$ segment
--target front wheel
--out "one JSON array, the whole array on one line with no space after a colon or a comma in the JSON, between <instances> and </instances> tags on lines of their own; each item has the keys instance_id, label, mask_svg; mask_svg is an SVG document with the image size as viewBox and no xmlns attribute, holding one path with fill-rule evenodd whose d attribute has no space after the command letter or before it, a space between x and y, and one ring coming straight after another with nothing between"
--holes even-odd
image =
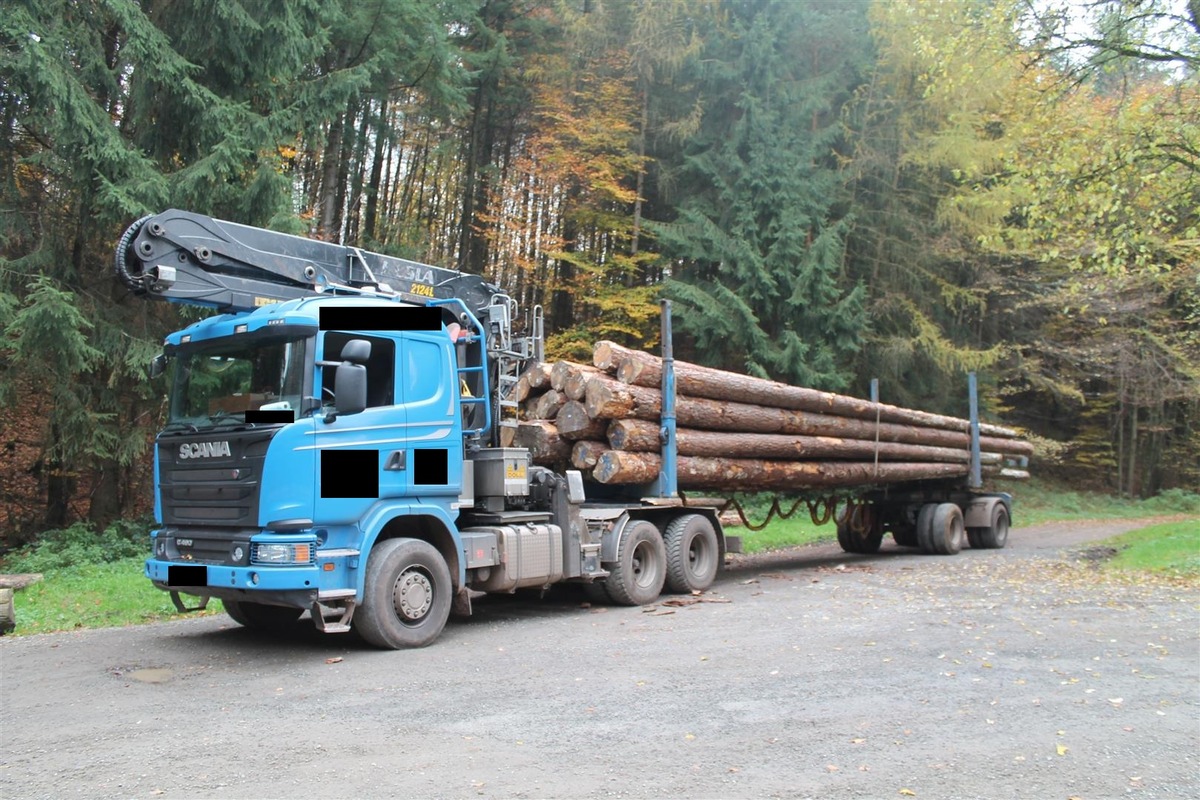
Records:
<instances>
[{"instance_id":1,"label":"front wheel","mask_svg":"<svg viewBox=\"0 0 1200 800\"><path fill-rule=\"evenodd\" d=\"M304 609L270 605L247 601L235 600L221 600L226 612L235 622L245 627L269 631L281 631L292 627L302 614Z\"/></svg>"},{"instance_id":2,"label":"front wheel","mask_svg":"<svg viewBox=\"0 0 1200 800\"><path fill-rule=\"evenodd\" d=\"M449 569L439 552L429 543L415 539L401 538L387 540L376 545L371 552L368 562L362 606L354 618L354 626L365 641L380 648L393 649L422 647L432 643L441 633L449 616L453 591Z\"/></svg>"}]
</instances>

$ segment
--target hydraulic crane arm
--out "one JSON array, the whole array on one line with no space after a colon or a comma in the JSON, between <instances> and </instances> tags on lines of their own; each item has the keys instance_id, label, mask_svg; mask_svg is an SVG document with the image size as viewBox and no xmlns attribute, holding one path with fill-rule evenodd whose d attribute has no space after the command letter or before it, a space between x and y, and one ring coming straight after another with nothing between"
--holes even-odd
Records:
<instances>
[{"instance_id":1,"label":"hydraulic crane arm","mask_svg":"<svg viewBox=\"0 0 1200 800\"><path fill-rule=\"evenodd\" d=\"M115 273L135 295L232 311L246 311L275 302L321 294L374 292L422 304L432 299L460 298L474 314L481 316L501 291L482 277L350 247L234 223L179 210L171 210L136 221L121 238L115 254Z\"/></svg>"}]
</instances>

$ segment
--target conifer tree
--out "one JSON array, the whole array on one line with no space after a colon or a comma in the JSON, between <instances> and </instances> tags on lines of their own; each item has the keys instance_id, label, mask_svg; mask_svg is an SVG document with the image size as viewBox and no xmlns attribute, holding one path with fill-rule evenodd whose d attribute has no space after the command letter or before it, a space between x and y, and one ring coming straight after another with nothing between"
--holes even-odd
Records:
<instances>
[{"instance_id":1,"label":"conifer tree","mask_svg":"<svg viewBox=\"0 0 1200 800\"><path fill-rule=\"evenodd\" d=\"M699 131L688 143L677 194L683 198L678 220L660 227L664 251L680 269L666 290L679 301L678 326L692 336L702 360L790 382L831 389L845 388L864 327L863 292L845 279L846 196L835 158L841 143L840 107L858 83L867 52L865 5L763 0L728 4L728 27L709 32L707 52L696 63L704 113Z\"/></svg>"}]
</instances>

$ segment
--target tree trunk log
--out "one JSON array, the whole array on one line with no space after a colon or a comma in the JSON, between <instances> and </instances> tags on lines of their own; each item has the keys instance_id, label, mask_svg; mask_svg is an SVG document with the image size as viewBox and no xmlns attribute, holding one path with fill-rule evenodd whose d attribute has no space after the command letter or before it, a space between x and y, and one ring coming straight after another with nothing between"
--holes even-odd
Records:
<instances>
[{"instance_id":1,"label":"tree trunk log","mask_svg":"<svg viewBox=\"0 0 1200 800\"><path fill-rule=\"evenodd\" d=\"M557 429L553 423L540 420L521 422L517 428L513 446L529 449L532 463L545 466L562 467L571 461L572 443L561 438Z\"/></svg>"},{"instance_id":2,"label":"tree trunk log","mask_svg":"<svg viewBox=\"0 0 1200 800\"><path fill-rule=\"evenodd\" d=\"M551 387L558 391L565 393L570 381L573 377L578 378L581 373L598 373L599 371L593 366L566 361L558 361L552 366L550 381ZM579 397L572 397L568 399L582 399Z\"/></svg>"},{"instance_id":3,"label":"tree trunk log","mask_svg":"<svg viewBox=\"0 0 1200 800\"><path fill-rule=\"evenodd\" d=\"M523 402L529 397L531 390L527 374L523 373L518 379L513 388L512 400L519 403Z\"/></svg>"},{"instance_id":4,"label":"tree trunk log","mask_svg":"<svg viewBox=\"0 0 1200 800\"><path fill-rule=\"evenodd\" d=\"M555 418L566 399L561 393L551 389L538 397L534 402L532 410L532 417L535 419L550 420Z\"/></svg>"},{"instance_id":5,"label":"tree trunk log","mask_svg":"<svg viewBox=\"0 0 1200 800\"><path fill-rule=\"evenodd\" d=\"M677 432L678 453L688 456L758 458L769 460L802 460L843 459L874 460L877 454L882 461L969 463L969 451L964 448L950 448L848 438L704 431L679 428ZM658 452L661 448L658 424L637 420L615 420L609 425L607 436L612 449L645 452ZM999 461L999 455L994 455L990 460Z\"/></svg>"},{"instance_id":6,"label":"tree trunk log","mask_svg":"<svg viewBox=\"0 0 1200 800\"><path fill-rule=\"evenodd\" d=\"M586 409L582 403L575 401L568 401L560 408L556 418L556 423L560 436L569 440L603 440L609 421L596 419L588 415Z\"/></svg>"},{"instance_id":7,"label":"tree trunk log","mask_svg":"<svg viewBox=\"0 0 1200 800\"><path fill-rule=\"evenodd\" d=\"M677 361L675 367L677 391L680 395L836 415L859 419L936 428L967 433L969 429L969 420L883 404L875 404L867 400L800 387ZM595 344L593 361L597 367L615 370L620 381L632 385L657 388L661 386L661 359L657 356L623 347L611 342L602 341ZM992 437L1017 438L1016 430L981 423L981 433Z\"/></svg>"},{"instance_id":8,"label":"tree trunk log","mask_svg":"<svg viewBox=\"0 0 1200 800\"><path fill-rule=\"evenodd\" d=\"M920 480L957 478L967 474L966 464L882 463L842 462L788 462L747 459L680 457L678 463L678 484L681 489L708 489L724 491L798 490L847 486L857 487ZM608 484L645 484L657 479L661 461L657 454L608 450L601 454L592 475L597 482Z\"/></svg>"},{"instance_id":9,"label":"tree trunk log","mask_svg":"<svg viewBox=\"0 0 1200 800\"><path fill-rule=\"evenodd\" d=\"M522 374L526 378L531 389L544 389L550 386L550 379L551 365L543 362L535 362L528 367Z\"/></svg>"},{"instance_id":10,"label":"tree trunk log","mask_svg":"<svg viewBox=\"0 0 1200 800\"><path fill-rule=\"evenodd\" d=\"M578 469L590 471L595 467L601 454L609 448L603 441L576 441L571 451L570 461L572 466Z\"/></svg>"},{"instance_id":11,"label":"tree trunk log","mask_svg":"<svg viewBox=\"0 0 1200 800\"><path fill-rule=\"evenodd\" d=\"M701 430L758 433L793 434L882 441L951 448L969 448L969 436L965 433L926 427L869 421L833 415L690 397L678 397L676 408L677 423L684 427ZM654 389L624 384L604 376L595 376L588 384L587 411L592 417L618 419L632 418L659 423L661 393ZM1032 455L1032 445L1022 440L981 436L981 448L989 452L1019 455Z\"/></svg>"}]
</instances>

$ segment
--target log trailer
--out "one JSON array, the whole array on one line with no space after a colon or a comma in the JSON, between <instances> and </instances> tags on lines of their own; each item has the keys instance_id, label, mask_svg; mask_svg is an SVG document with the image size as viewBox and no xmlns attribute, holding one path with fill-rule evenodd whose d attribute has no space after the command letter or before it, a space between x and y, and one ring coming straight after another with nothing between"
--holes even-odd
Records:
<instances>
[{"instance_id":1,"label":"log trailer","mask_svg":"<svg viewBox=\"0 0 1200 800\"><path fill-rule=\"evenodd\" d=\"M532 465L528 449L506 446L517 423L512 391L526 365L542 361L542 319L536 308L518 337L515 301L478 276L171 209L135 222L122 236L115 255L116 276L137 296L205 307L222 312L168 335L150 370L152 378L170 371L169 417L154 446L156 527L143 573L183 611L202 608L215 596L241 625L264 629L293 625L306 610L320 632L356 631L372 645L392 649L428 645L441 634L450 613L470 614L473 593L510 593L566 581L579 583L594 601L633 605L652 603L664 590L686 593L710 588L729 548L715 504L690 505L678 492L669 304L664 304L660 473L649 485L613 488L585 482L580 472ZM1011 511L1008 495L980 493L977 462L973 477L845 487L858 500L838 520L839 541L849 553L877 551L885 531L928 552L957 553L968 534L973 546L1004 547Z\"/></svg>"}]
</instances>

